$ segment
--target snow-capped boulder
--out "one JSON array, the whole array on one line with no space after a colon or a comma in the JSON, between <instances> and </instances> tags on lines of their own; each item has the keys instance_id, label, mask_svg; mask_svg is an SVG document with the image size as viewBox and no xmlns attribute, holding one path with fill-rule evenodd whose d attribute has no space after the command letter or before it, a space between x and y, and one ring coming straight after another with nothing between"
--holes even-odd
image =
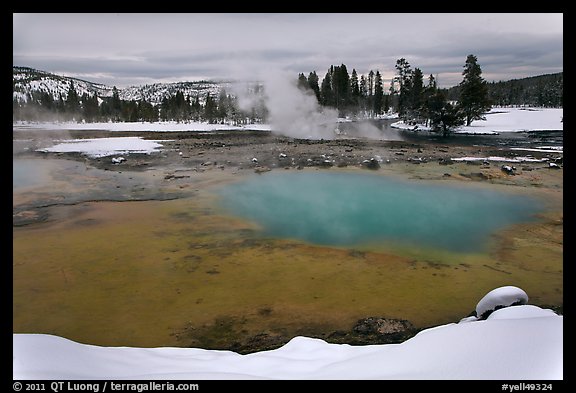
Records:
<instances>
[{"instance_id":1,"label":"snow-capped boulder","mask_svg":"<svg viewBox=\"0 0 576 393\"><path fill-rule=\"evenodd\" d=\"M111 160L112 163L115 164L119 164L126 160L124 157L113 157Z\"/></svg>"},{"instance_id":2,"label":"snow-capped boulder","mask_svg":"<svg viewBox=\"0 0 576 393\"><path fill-rule=\"evenodd\" d=\"M515 167L508 165L503 165L502 164L501 169L504 173L511 175L514 175L515 173Z\"/></svg>"},{"instance_id":3,"label":"snow-capped boulder","mask_svg":"<svg viewBox=\"0 0 576 393\"><path fill-rule=\"evenodd\" d=\"M476 312L477 318L481 320L485 319L493 312L499 309L515 305L523 305L528 303L528 297L526 292L519 288L514 286L503 286L495 289L487 293L478 303L476 307Z\"/></svg>"}]
</instances>

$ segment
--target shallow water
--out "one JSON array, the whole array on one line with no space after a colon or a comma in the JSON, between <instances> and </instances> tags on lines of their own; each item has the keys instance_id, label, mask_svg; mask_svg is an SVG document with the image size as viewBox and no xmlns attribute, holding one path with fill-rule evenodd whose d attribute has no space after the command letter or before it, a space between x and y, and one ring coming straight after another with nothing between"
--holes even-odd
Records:
<instances>
[{"instance_id":1,"label":"shallow water","mask_svg":"<svg viewBox=\"0 0 576 393\"><path fill-rule=\"evenodd\" d=\"M67 169L79 165L79 164L70 161L51 159L27 159L21 158L19 159L13 159L13 190L31 187L41 187L48 186L52 180L51 172L58 170Z\"/></svg>"}]
</instances>

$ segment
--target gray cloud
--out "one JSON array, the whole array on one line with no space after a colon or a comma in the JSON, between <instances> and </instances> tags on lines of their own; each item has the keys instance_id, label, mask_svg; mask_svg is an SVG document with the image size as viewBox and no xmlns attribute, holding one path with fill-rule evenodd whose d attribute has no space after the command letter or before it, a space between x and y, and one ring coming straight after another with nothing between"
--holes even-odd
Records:
<instances>
[{"instance_id":1,"label":"gray cloud","mask_svg":"<svg viewBox=\"0 0 576 393\"><path fill-rule=\"evenodd\" d=\"M563 14L336 14L13 14L13 64L76 76L94 76L93 81L118 86L165 81L230 78L271 69L307 74L313 70L322 76L330 65L346 64L350 73L354 67L360 74L378 68L386 81L395 74L395 61L404 56L413 67L419 67L424 73L438 75L442 86L451 86L460 82L462 69L468 54L476 54L487 80L502 80L563 71Z\"/></svg>"}]
</instances>

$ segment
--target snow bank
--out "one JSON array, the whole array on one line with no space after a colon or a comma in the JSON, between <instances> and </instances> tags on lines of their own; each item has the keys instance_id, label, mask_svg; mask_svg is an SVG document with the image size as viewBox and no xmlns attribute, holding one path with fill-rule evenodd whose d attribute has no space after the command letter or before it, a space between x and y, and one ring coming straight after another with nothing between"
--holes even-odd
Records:
<instances>
[{"instance_id":1,"label":"snow bank","mask_svg":"<svg viewBox=\"0 0 576 393\"><path fill-rule=\"evenodd\" d=\"M245 355L229 351L208 350L193 348L151 348L105 347L81 344L56 336L40 334L13 334L13 379L67 379L177 379L188 380L211 379L419 379L554 380L563 378L563 317L551 311L530 305L520 305L496 310L485 320L464 319L459 323L454 323L425 330L401 344L354 346L343 344L330 344L317 338L296 337L281 348ZM519 288L506 287L488 295L486 304L493 305L496 299L512 300L522 295Z\"/></svg>"},{"instance_id":2,"label":"snow bank","mask_svg":"<svg viewBox=\"0 0 576 393\"><path fill-rule=\"evenodd\" d=\"M38 151L45 152L67 153L72 152L80 153L92 157L102 157L119 154L140 153L148 154L159 151L163 146L159 141L145 140L140 137L115 137L113 138L102 138L80 139L62 140L58 143L52 146L46 148L38 149Z\"/></svg>"}]
</instances>

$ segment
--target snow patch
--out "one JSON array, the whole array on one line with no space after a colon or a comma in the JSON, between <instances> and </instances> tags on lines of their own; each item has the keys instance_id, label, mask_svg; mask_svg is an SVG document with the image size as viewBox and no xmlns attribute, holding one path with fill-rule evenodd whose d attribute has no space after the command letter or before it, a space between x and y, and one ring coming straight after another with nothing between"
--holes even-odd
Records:
<instances>
[{"instance_id":1,"label":"snow patch","mask_svg":"<svg viewBox=\"0 0 576 393\"><path fill-rule=\"evenodd\" d=\"M140 137L114 137L112 138L102 138L80 139L61 140L60 142L50 147L39 149L37 150L43 152L67 153L74 152L84 154L90 157L96 158L119 154L139 153L148 154L159 151L164 145L155 141L145 140Z\"/></svg>"}]
</instances>

